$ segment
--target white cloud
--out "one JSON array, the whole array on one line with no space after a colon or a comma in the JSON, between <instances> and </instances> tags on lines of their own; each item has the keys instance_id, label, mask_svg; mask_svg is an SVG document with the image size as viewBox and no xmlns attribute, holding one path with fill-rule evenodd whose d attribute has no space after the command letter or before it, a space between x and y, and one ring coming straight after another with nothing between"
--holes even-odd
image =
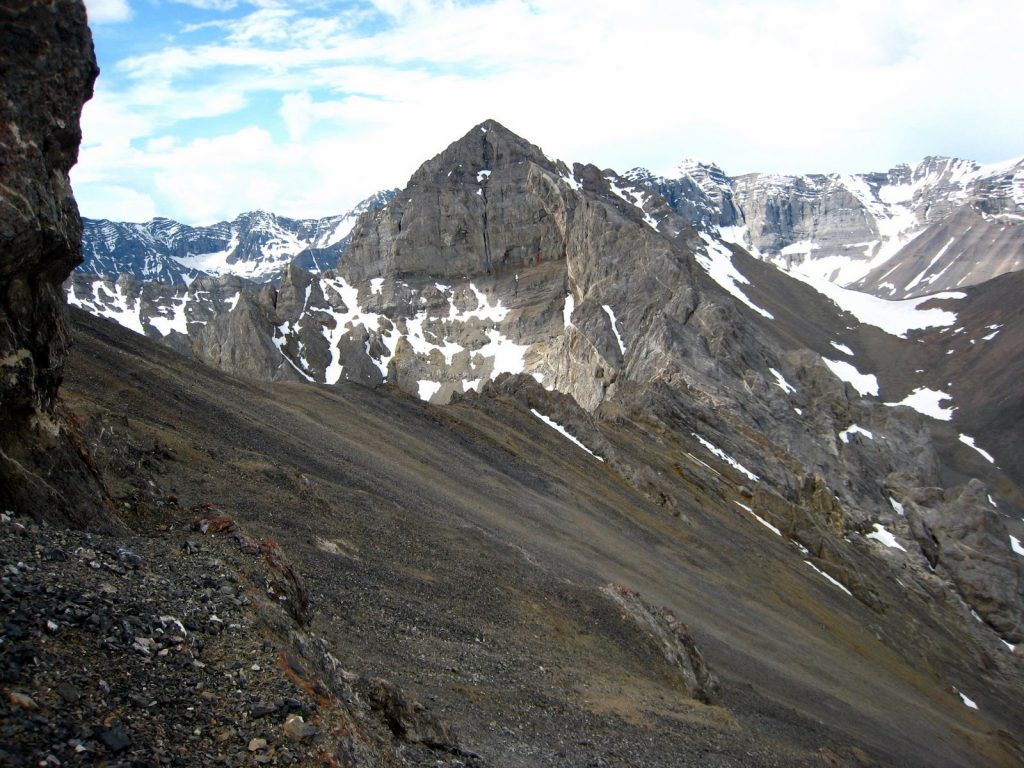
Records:
<instances>
[{"instance_id":1,"label":"white cloud","mask_svg":"<svg viewBox=\"0 0 1024 768\"><path fill-rule=\"evenodd\" d=\"M132 10L127 0L86 0L87 13L90 23L97 24L126 22L131 19L133 15Z\"/></svg>"},{"instance_id":2,"label":"white cloud","mask_svg":"<svg viewBox=\"0 0 1024 768\"><path fill-rule=\"evenodd\" d=\"M227 11L235 8L239 5L238 0L172 0L176 3L190 6L198 9L205 10Z\"/></svg>"},{"instance_id":3,"label":"white cloud","mask_svg":"<svg viewBox=\"0 0 1024 768\"><path fill-rule=\"evenodd\" d=\"M730 174L756 170L792 172L879 170L929 154L957 154L988 162L1024 153L1024 100L1016 99L1016 73L1024 70L1024 49L1017 39L1024 24L1024 3L995 0L910 0L845 4L811 0L701 2L514 0L459 4L446 0L372 0L389 24L364 33L365 14L346 4L316 14L299 4L249 3L258 7L216 22L224 34L216 44L188 45L188 36L157 44L151 52L105 66L96 105L87 106L82 166L74 177L83 194L104 181L152 195L162 212L194 221L207 216L225 218L256 202L292 214L313 215L343 208L379 188L403 184L415 167L479 121L493 116L556 156L623 170L639 163L658 168L693 154L717 162ZM211 151L257 124L263 133L241 135L251 153L245 163ZM209 126L205 139L186 138L184 121L199 119ZM139 147L168 135L179 139L144 153ZM194 0L217 5L234 0ZM201 171L219 180L202 182Z\"/></svg>"}]
</instances>

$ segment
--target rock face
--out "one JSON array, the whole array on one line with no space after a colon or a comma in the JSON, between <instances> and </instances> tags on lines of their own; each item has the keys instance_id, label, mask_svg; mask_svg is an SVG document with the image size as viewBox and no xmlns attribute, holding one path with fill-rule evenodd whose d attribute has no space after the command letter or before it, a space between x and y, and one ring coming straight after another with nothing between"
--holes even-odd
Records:
<instances>
[{"instance_id":1,"label":"rock face","mask_svg":"<svg viewBox=\"0 0 1024 768\"><path fill-rule=\"evenodd\" d=\"M83 4L74 0L9 4L0 9L0 80L3 86L0 107L0 327L0 503L16 509L34 508L36 514L69 515L83 521L93 506L94 484L71 441L68 426L55 417L55 401L68 341L61 284L80 259L81 223L67 175L77 158L80 139L79 119L82 105L91 95L97 70ZM53 465L64 469L53 482L44 479Z\"/></svg>"},{"instance_id":2,"label":"rock face","mask_svg":"<svg viewBox=\"0 0 1024 768\"><path fill-rule=\"evenodd\" d=\"M262 211L241 214L234 221L199 227L189 226L164 218L157 218L140 224L87 219L83 220L82 245L84 260L75 271L84 274L93 274L115 280L122 275L170 284L187 285L197 277L235 275L258 282L278 282L289 263L296 261L305 268L319 272L336 266L347 246L352 226L362 213L382 207L394 196L394 190L376 193L345 213L318 219L293 219Z\"/></svg>"},{"instance_id":3,"label":"rock face","mask_svg":"<svg viewBox=\"0 0 1024 768\"><path fill-rule=\"evenodd\" d=\"M909 534L917 540L930 565L945 570L956 584L961 594L977 615L1011 643L1024 642L1024 615L1021 610L1024 600L1024 579L1019 558L1006 544L1009 538L1006 525L992 505L983 486L977 480L951 490L907 487L907 477L893 476L887 479L887 486L901 506Z\"/></svg>"},{"instance_id":4,"label":"rock face","mask_svg":"<svg viewBox=\"0 0 1024 768\"><path fill-rule=\"evenodd\" d=\"M716 165L686 161L662 177L637 168L625 176L663 196L675 211L702 230L720 232L723 237L780 266L888 298L907 298L976 284L1024 266L1024 164L1022 160L989 166L955 158L929 157L913 165L900 165L884 173L799 175L749 174L729 178Z\"/></svg>"}]
</instances>

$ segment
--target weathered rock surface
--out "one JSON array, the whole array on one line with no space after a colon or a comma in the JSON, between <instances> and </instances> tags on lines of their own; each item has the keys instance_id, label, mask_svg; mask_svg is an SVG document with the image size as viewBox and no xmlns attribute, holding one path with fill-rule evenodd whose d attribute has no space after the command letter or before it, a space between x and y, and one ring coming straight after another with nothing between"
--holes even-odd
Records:
<instances>
[{"instance_id":1,"label":"weathered rock surface","mask_svg":"<svg viewBox=\"0 0 1024 768\"><path fill-rule=\"evenodd\" d=\"M680 674L685 688L689 695L707 704L720 702L721 694L719 682L710 670L685 624L678 620L671 610L664 608L658 609L645 602L639 594L621 585L609 585L602 590L607 595L633 620L647 633L666 659Z\"/></svg>"},{"instance_id":2,"label":"weathered rock surface","mask_svg":"<svg viewBox=\"0 0 1024 768\"><path fill-rule=\"evenodd\" d=\"M0 506L56 519L93 520L101 505L102 491L75 442L74 428L57 413L57 392L69 343L61 284L81 258L81 223L67 175L76 160L81 137L79 123L82 105L91 95L97 70L83 4L75 0L7 4L0 9L0 160Z\"/></svg>"},{"instance_id":3,"label":"weathered rock surface","mask_svg":"<svg viewBox=\"0 0 1024 768\"><path fill-rule=\"evenodd\" d=\"M979 481L973 481L962 487L950 489L908 487L906 476L893 475L887 481L887 487L895 500L901 504L909 532L918 543L930 566L945 571L967 603L987 623L1008 641L1015 644L1024 641L1024 573L1019 556L1013 551L1005 522L993 507L987 491Z\"/></svg>"}]
</instances>

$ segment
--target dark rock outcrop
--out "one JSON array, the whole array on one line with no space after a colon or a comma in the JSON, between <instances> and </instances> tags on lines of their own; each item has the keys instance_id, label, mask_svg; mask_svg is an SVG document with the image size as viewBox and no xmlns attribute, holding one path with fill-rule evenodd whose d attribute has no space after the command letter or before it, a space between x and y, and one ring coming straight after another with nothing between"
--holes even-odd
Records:
<instances>
[{"instance_id":1,"label":"dark rock outcrop","mask_svg":"<svg viewBox=\"0 0 1024 768\"><path fill-rule=\"evenodd\" d=\"M0 210L0 505L55 519L68 518L81 523L94 521L100 507L101 489L75 443L74 427L58 415L56 395L69 342L61 284L81 258L81 221L67 175L77 158L81 136L79 121L82 105L91 96L93 83L98 73L84 7L80 0L7 3L0 8Z\"/></svg>"},{"instance_id":2,"label":"dark rock outcrop","mask_svg":"<svg viewBox=\"0 0 1024 768\"><path fill-rule=\"evenodd\" d=\"M621 585L613 585L603 587L603 592L618 605L635 622L657 647L664 657L680 675L686 690L690 696L707 704L717 703L721 698L721 689L718 680L710 670L687 627L667 608L657 609L645 602L639 594Z\"/></svg>"}]
</instances>

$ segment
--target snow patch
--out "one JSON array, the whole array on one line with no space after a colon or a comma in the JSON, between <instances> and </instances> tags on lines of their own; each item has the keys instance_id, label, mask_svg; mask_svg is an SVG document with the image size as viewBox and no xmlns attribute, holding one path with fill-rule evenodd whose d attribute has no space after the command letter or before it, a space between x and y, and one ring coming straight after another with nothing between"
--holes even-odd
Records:
<instances>
[{"instance_id":1,"label":"snow patch","mask_svg":"<svg viewBox=\"0 0 1024 768\"><path fill-rule=\"evenodd\" d=\"M877 379L873 374L861 374L852 364L842 361L834 361L827 358L822 358L823 361L838 378L854 387L862 397L867 395L878 396L879 387Z\"/></svg>"},{"instance_id":2,"label":"snow patch","mask_svg":"<svg viewBox=\"0 0 1024 768\"><path fill-rule=\"evenodd\" d=\"M751 515L760 523L778 536L782 536L780 529L770 523L755 513L752 508L738 501L734 501L735 504L745 510Z\"/></svg>"},{"instance_id":3,"label":"snow patch","mask_svg":"<svg viewBox=\"0 0 1024 768\"><path fill-rule=\"evenodd\" d=\"M860 427L856 424L852 425L838 434L843 443L849 444L851 435L856 434L861 434L870 439L874 439L873 433L870 431Z\"/></svg>"},{"instance_id":4,"label":"snow patch","mask_svg":"<svg viewBox=\"0 0 1024 768\"><path fill-rule=\"evenodd\" d=\"M616 317L612 308L605 303L602 307L610 319L612 329L623 357L626 355L626 347L619 329Z\"/></svg>"},{"instance_id":5,"label":"snow patch","mask_svg":"<svg viewBox=\"0 0 1024 768\"><path fill-rule=\"evenodd\" d=\"M561 425L535 409L531 409L531 413L548 426L558 432L571 442L599 460L603 462L605 460L596 454L586 446L577 438L570 433Z\"/></svg>"},{"instance_id":6,"label":"snow patch","mask_svg":"<svg viewBox=\"0 0 1024 768\"><path fill-rule=\"evenodd\" d=\"M866 538L876 540L889 548L898 549L905 552L908 551L896 540L895 536L879 523L875 523L873 532L866 535Z\"/></svg>"},{"instance_id":7,"label":"snow patch","mask_svg":"<svg viewBox=\"0 0 1024 768\"><path fill-rule=\"evenodd\" d=\"M995 460L993 456L976 445L974 438L961 433L959 436L959 441L972 448L990 463L995 464Z\"/></svg>"},{"instance_id":8,"label":"snow patch","mask_svg":"<svg viewBox=\"0 0 1024 768\"><path fill-rule=\"evenodd\" d=\"M428 380L418 380L418 397L424 401L429 401L441 388L441 383Z\"/></svg>"},{"instance_id":9,"label":"snow patch","mask_svg":"<svg viewBox=\"0 0 1024 768\"><path fill-rule=\"evenodd\" d=\"M750 281L738 271L732 261L732 254L727 247L706 233L702 232L701 237L706 243L705 253L696 252L695 257L700 265L714 281L729 293L750 308L768 319L775 319L772 314L752 302L739 286L744 285L749 285Z\"/></svg>"},{"instance_id":10,"label":"snow patch","mask_svg":"<svg viewBox=\"0 0 1024 768\"><path fill-rule=\"evenodd\" d=\"M172 299L172 306L166 307L160 307L159 311L163 314L155 315L149 319L149 324L164 336L168 335L173 331L186 335L188 334L187 319L185 313L186 297Z\"/></svg>"},{"instance_id":11,"label":"snow patch","mask_svg":"<svg viewBox=\"0 0 1024 768\"><path fill-rule=\"evenodd\" d=\"M975 710L979 709L977 704L970 698L962 692L957 691L964 705L969 708Z\"/></svg>"},{"instance_id":12,"label":"snow patch","mask_svg":"<svg viewBox=\"0 0 1024 768\"><path fill-rule=\"evenodd\" d=\"M849 347L843 344L839 343L835 341L831 341L830 343L832 347L845 354L852 357L854 354L853 350Z\"/></svg>"},{"instance_id":13,"label":"snow patch","mask_svg":"<svg viewBox=\"0 0 1024 768\"><path fill-rule=\"evenodd\" d=\"M791 394L797 391L784 377L779 371L773 368L769 368L769 370L776 379L776 384L787 394Z\"/></svg>"},{"instance_id":14,"label":"snow patch","mask_svg":"<svg viewBox=\"0 0 1024 768\"><path fill-rule=\"evenodd\" d=\"M848 595L852 597L852 592L844 585L833 577L817 567L809 560L805 560L803 561L815 571L821 575Z\"/></svg>"},{"instance_id":15,"label":"snow patch","mask_svg":"<svg viewBox=\"0 0 1024 768\"><path fill-rule=\"evenodd\" d=\"M943 421L951 421L955 407L942 407L941 402L952 402L952 396L945 392L931 389L924 387L919 387L905 397L902 401L893 403L885 403L885 405L893 407L898 406L907 406L924 415Z\"/></svg>"},{"instance_id":16,"label":"snow patch","mask_svg":"<svg viewBox=\"0 0 1024 768\"><path fill-rule=\"evenodd\" d=\"M735 469L746 476L753 482L759 482L759 477L750 471L737 461L722 450L696 433L690 433L711 453L732 466Z\"/></svg>"},{"instance_id":17,"label":"snow patch","mask_svg":"<svg viewBox=\"0 0 1024 768\"><path fill-rule=\"evenodd\" d=\"M859 322L877 327L889 334L906 339L908 331L950 326L958 322L956 313L939 308L919 309L920 305L936 299L952 300L965 298L967 294L960 292L945 292L917 298L894 301L883 299L864 293L843 288L830 282L791 271L789 274L807 284L830 299L841 309L855 316Z\"/></svg>"}]
</instances>

